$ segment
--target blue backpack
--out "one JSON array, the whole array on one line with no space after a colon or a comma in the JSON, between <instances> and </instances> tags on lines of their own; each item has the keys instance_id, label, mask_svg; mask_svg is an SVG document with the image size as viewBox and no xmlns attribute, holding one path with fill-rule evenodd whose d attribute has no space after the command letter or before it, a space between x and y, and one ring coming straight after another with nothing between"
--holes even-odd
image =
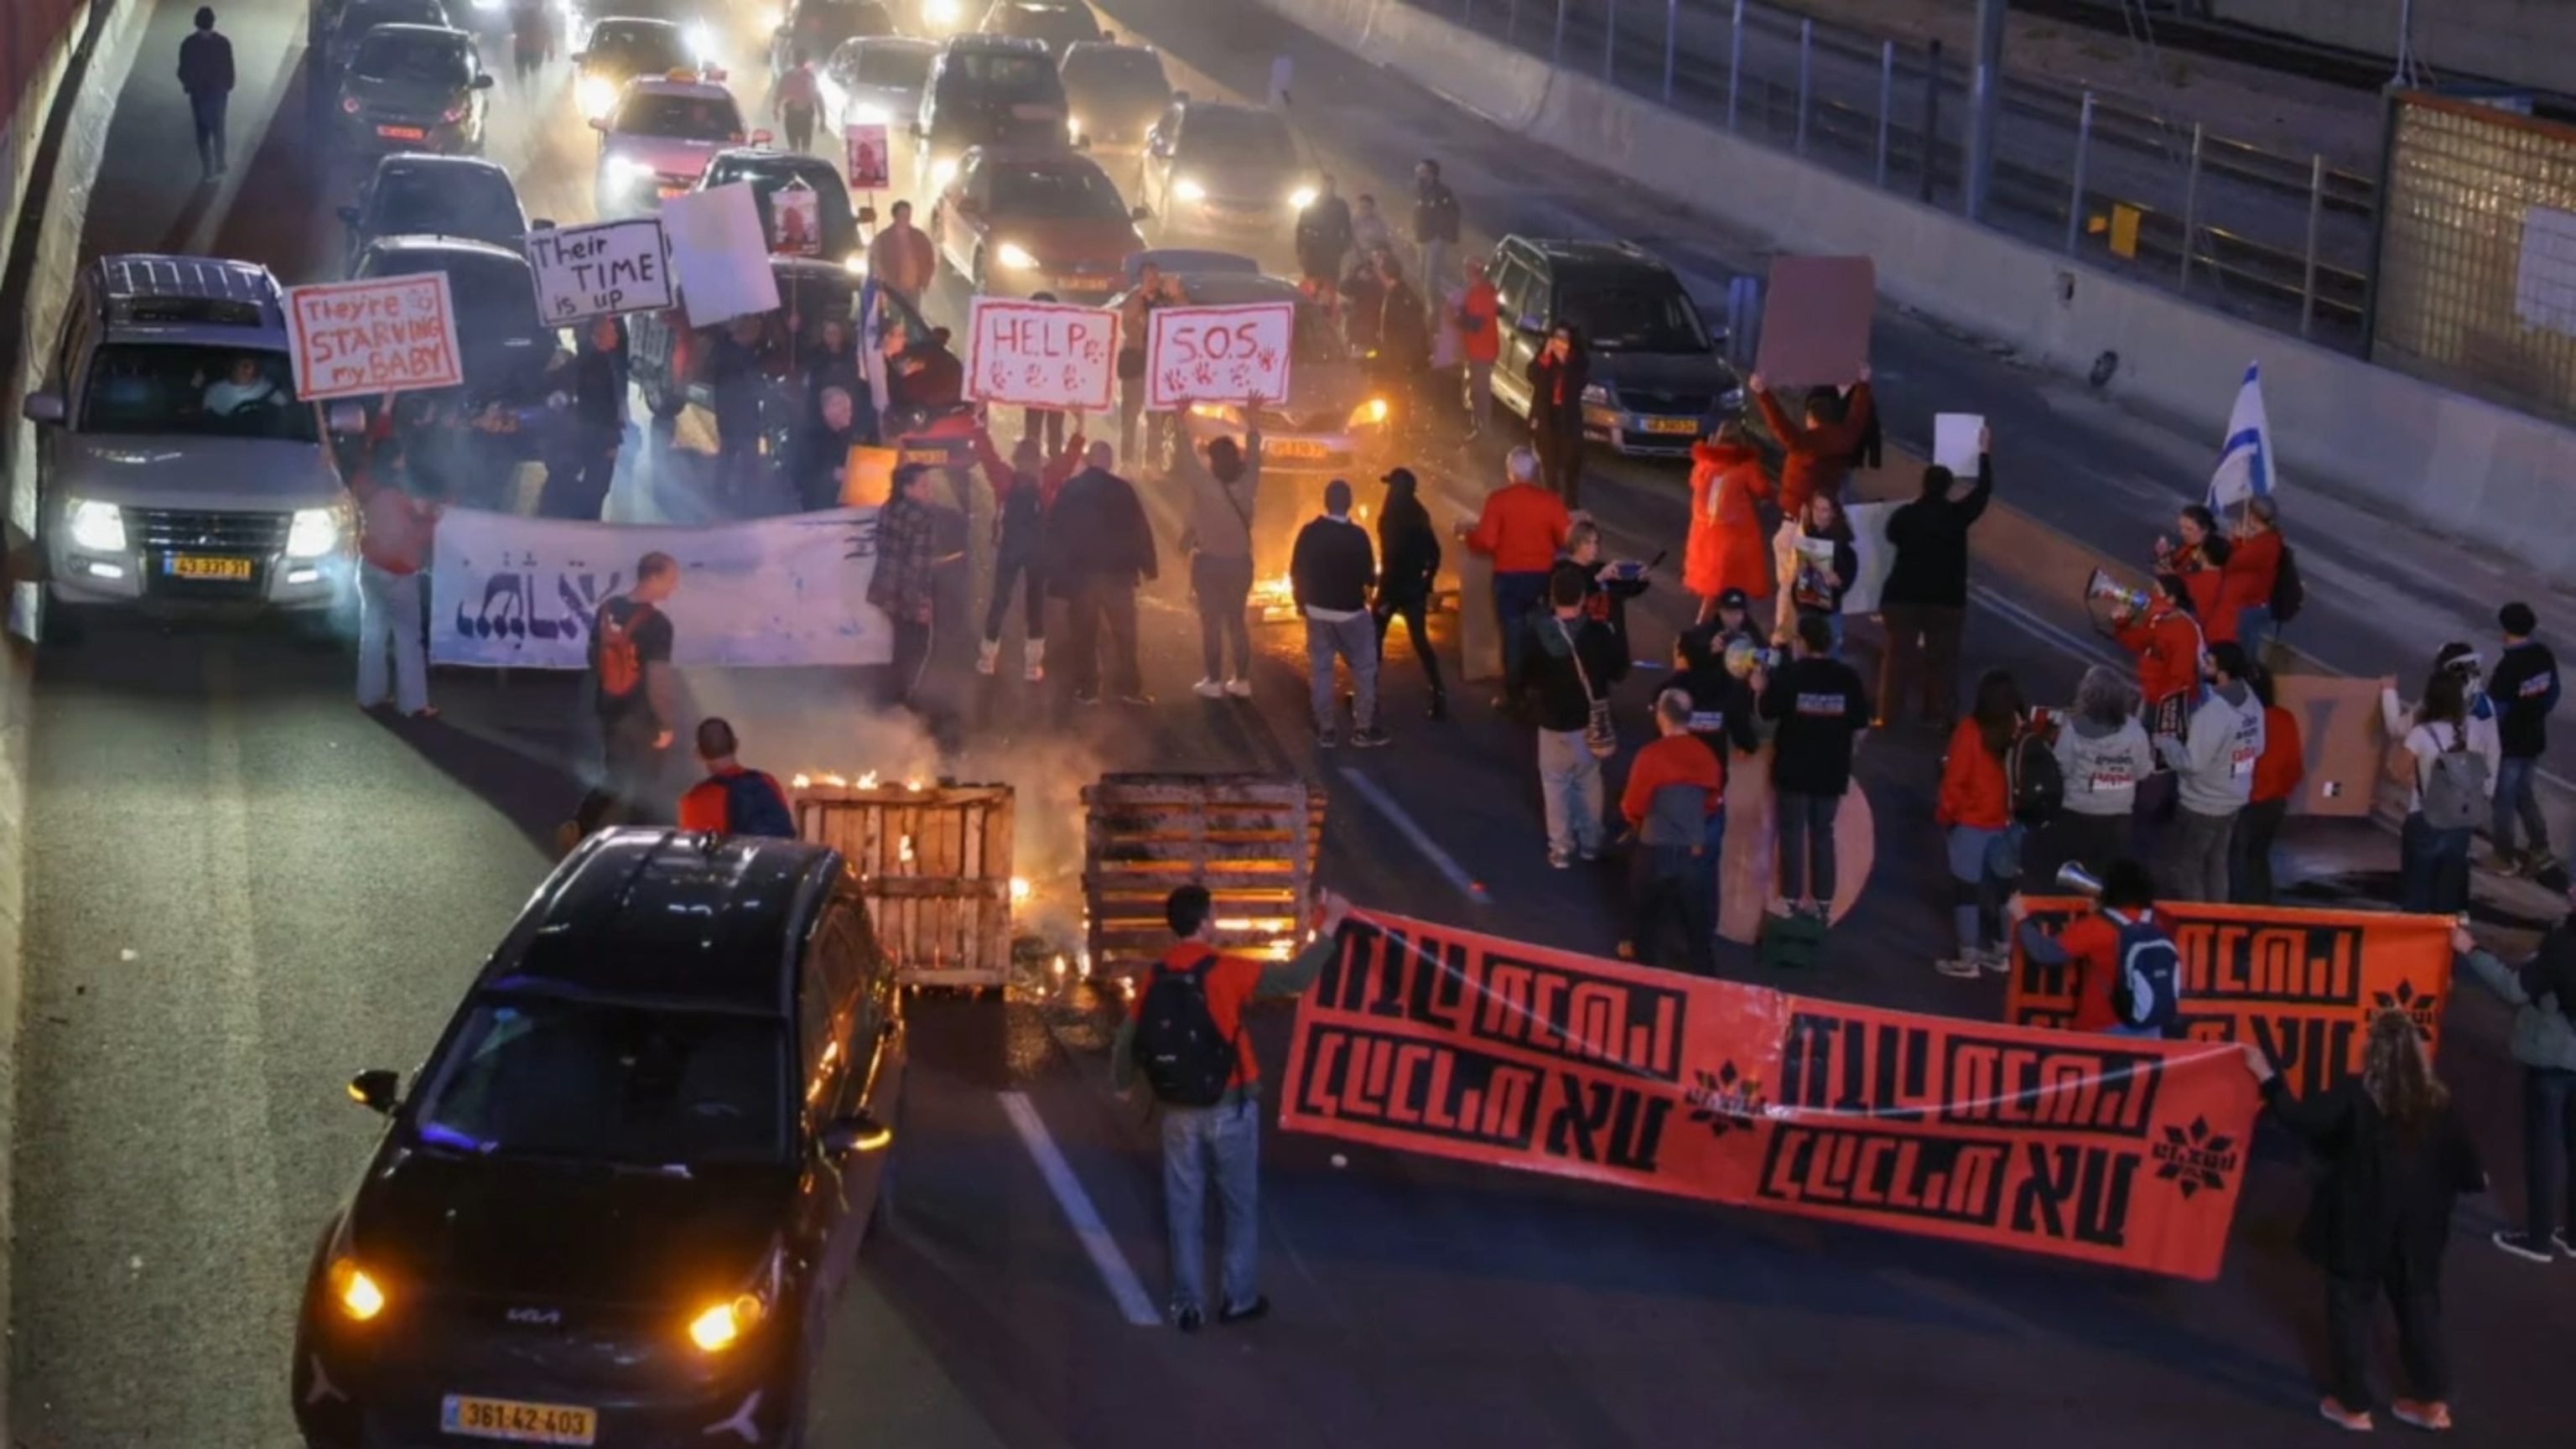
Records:
<instances>
[{"instance_id":1,"label":"blue backpack","mask_svg":"<svg viewBox=\"0 0 2576 1449\"><path fill-rule=\"evenodd\" d=\"M2182 965L2176 943L2152 919L2128 920L2110 916L2119 927L2118 952L2121 974L2113 993L2113 1004L2124 1026L2148 1030L2167 1040L2180 1039L2184 1033L2180 1005Z\"/></svg>"},{"instance_id":2,"label":"blue backpack","mask_svg":"<svg viewBox=\"0 0 2576 1449\"><path fill-rule=\"evenodd\" d=\"M727 796L727 817L731 835L742 836L793 839L798 835L792 812L774 778L755 770L745 770L722 779Z\"/></svg>"}]
</instances>

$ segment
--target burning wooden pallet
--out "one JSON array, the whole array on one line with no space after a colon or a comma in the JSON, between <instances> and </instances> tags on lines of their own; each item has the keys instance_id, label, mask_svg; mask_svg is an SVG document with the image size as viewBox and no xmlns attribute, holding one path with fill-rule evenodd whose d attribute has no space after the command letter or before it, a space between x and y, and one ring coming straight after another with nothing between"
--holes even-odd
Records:
<instances>
[{"instance_id":1,"label":"burning wooden pallet","mask_svg":"<svg viewBox=\"0 0 2576 1449\"><path fill-rule=\"evenodd\" d=\"M1001 987L1008 979L1013 940L1015 795L1006 784L880 784L797 777L794 789L799 838L835 847L857 868L875 936L908 985L976 988Z\"/></svg>"},{"instance_id":2,"label":"burning wooden pallet","mask_svg":"<svg viewBox=\"0 0 2576 1449\"><path fill-rule=\"evenodd\" d=\"M1160 957L1172 942L1162 909L1171 889L1194 881L1210 890L1215 902L1214 944L1231 953L1263 959L1284 960L1305 940L1328 797L1322 789L1293 777L1128 773L1107 775L1085 789L1087 941L1095 970L1130 969Z\"/></svg>"}]
</instances>

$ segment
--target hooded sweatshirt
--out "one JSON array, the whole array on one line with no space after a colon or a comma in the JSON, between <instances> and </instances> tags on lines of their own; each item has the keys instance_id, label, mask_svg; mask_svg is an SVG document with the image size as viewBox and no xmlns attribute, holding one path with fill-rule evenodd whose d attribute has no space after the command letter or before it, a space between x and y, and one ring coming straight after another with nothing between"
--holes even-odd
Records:
<instances>
[{"instance_id":1,"label":"hooded sweatshirt","mask_svg":"<svg viewBox=\"0 0 2576 1449\"><path fill-rule=\"evenodd\" d=\"M1982 515L1993 493L1992 459L1981 454L1976 482L1966 498L1953 503L1946 494L1953 477L1947 469L1927 469L1918 499L1900 507L1888 518L1887 535L1894 558L1880 597L1884 605L1964 608L1967 601L1969 566L1969 530Z\"/></svg>"},{"instance_id":2,"label":"hooded sweatshirt","mask_svg":"<svg viewBox=\"0 0 2576 1449\"><path fill-rule=\"evenodd\" d=\"M2205 816L2233 815L2249 802L2256 765L2263 751L2265 731L2262 706L2242 680L2226 684L2205 689L2190 716L2185 740L2164 739L2157 745L2176 772L2180 807Z\"/></svg>"},{"instance_id":3,"label":"hooded sweatshirt","mask_svg":"<svg viewBox=\"0 0 2576 1449\"><path fill-rule=\"evenodd\" d=\"M2153 750L2143 724L2133 717L2122 719L2116 727L2078 716L2058 731L2053 748L2064 782L2064 808L2088 816L2127 816L2133 812L2137 784L2154 770Z\"/></svg>"}]
</instances>

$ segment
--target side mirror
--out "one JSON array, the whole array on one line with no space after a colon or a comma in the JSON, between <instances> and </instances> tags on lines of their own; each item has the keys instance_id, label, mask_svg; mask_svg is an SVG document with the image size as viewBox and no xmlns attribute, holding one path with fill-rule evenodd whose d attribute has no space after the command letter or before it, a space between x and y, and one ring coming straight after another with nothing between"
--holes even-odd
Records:
<instances>
[{"instance_id":1,"label":"side mirror","mask_svg":"<svg viewBox=\"0 0 2576 1449\"><path fill-rule=\"evenodd\" d=\"M39 392L27 396L22 403L22 415L30 422L47 425L60 424L67 415L64 400L60 394L49 392Z\"/></svg>"},{"instance_id":2,"label":"side mirror","mask_svg":"<svg viewBox=\"0 0 2576 1449\"><path fill-rule=\"evenodd\" d=\"M477 90L489 90L495 85L494 77L487 73L482 73L477 75L471 83L471 88Z\"/></svg>"},{"instance_id":3,"label":"side mirror","mask_svg":"<svg viewBox=\"0 0 2576 1449\"><path fill-rule=\"evenodd\" d=\"M861 1111L828 1123L822 1130L821 1143L824 1153L835 1158L845 1158L856 1154L882 1151L892 1143L892 1131L865 1112Z\"/></svg>"},{"instance_id":4,"label":"side mirror","mask_svg":"<svg viewBox=\"0 0 2576 1449\"><path fill-rule=\"evenodd\" d=\"M370 1069L361 1072L351 1079L347 1090L352 1100L382 1115L390 1116L399 1105L399 1078L397 1073L388 1069Z\"/></svg>"},{"instance_id":5,"label":"side mirror","mask_svg":"<svg viewBox=\"0 0 2576 1449\"><path fill-rule=\"evenodd\" d=\"M344 401L331 404L325 412L326 425L333 434L343 436L356 436L366 432L369 424L364 407L358 403Z\"/></svg>"},{"instance_id":6,"label":"side mirror","mask_svg":"<svg viewBox=\"0 0 2576 1449\"><path fill-rule=\"evenodd\" d=\"M1150 208L1142 205L1138 205L1130 209L1131 220L1137 222L1150 222L1153 218L1153 214Z\"/></svg>"},{"instance_id":7,"label":"side mirror","mask_svg":"<svg viewBox=\"0 0 2576 1449\"><path fill-rule=\"evenodd\" d=\"M344 205L336 209L336 214L346 225L353 229L360 225L361 209L355 205Z\"/></svg>"}]
</instances>

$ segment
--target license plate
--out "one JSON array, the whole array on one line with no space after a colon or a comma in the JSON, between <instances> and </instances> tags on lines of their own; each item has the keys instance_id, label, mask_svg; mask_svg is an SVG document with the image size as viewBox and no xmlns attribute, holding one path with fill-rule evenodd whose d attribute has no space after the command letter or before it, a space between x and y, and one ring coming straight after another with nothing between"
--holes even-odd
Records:
<instances>
[{"instance_id":1,"label":"license plate","mask_svg":"<svg viewBox=\"0 0 2576 1449\"><path fill-rule=\"evenodd\" d=\"M1066 290L1090 292L1102 292L1110 290L1113 285L1112 279L1104 278L1081 277L1057 278L1056 285L1061 290Z\"/></svg>"},{"instance_id":2,"label":"license plate","mask_svg":"<svg viewBox=\"0 0 2576 1449\"><path fill-rule=\"evenodd\" d=\"M950 464L952 455L945 449L903 449L899 456L899 464L916 464L938 467Z\"/></svg>"},{"instance_id":3,"label":"license plate","mask_svg":"<svg viewBox=\"0 0 2576 1449\"><path fill-rule=\"evenodd\" d=\"M1659 434L1696 434L1699 430L1699 423L1696 419L1672 417L1652 417L1644 419L1644 431Z\"/></svg>"},{"instance_id":4,"label":"license plate","mask_svg":"<svg viewBox=\"0 0 2576 1449\"><path fill-rule=\"evenodd\" d=\"M592 1445L596 1438L596 1410L586 1407L540 1404L465 1396L449 1395L442 1400L441 1431L451 1435L510 1442L561 1445Z\"/></svg>"},{"instance_id":5,"label":"license plate","mask_svg":"<svg viewBox=\"0 0 2576 1449\"><path fill-rule=\"evenodd\" d=\"M403 140L420 140L426 138L425 128L412 126L394 126L380 125L377 129L380 136L385 138Z\"/></svg>"},{"instance_id":6,"label":"license plate","mask_svg":"<svg viewBox=\"0 0 2576 1449\"><path fill-rule=\"evenodd\" d=\"M170 576L183 579L248 582L253 576L252 560L243 558L185 555L172 555L165 562L165 572Z\"/></svg>"},{"instance_id":7,"label":"license plate","mask_svg":"<svg viewBox=\"0 0 2576 1449\"><path fill-rule=\"evenodd\" d=\"M691 188L684 186L663 185L658 188L658 195L662 200L667 200L687 194Z\"/></svg>"},{"instance_id":8,"label":"license plate","mask_svg":"<svg viewBox=\"0 0 2576 1449\"><path fill-rule=\"evenodd\" d=\"M1321 460L1329 456L1330 450L1325 444L1308 440L1288 439L1271 440L1265 438L1262 449L1266 455L1283 459Z\"/></svg>"}]
</instances>

